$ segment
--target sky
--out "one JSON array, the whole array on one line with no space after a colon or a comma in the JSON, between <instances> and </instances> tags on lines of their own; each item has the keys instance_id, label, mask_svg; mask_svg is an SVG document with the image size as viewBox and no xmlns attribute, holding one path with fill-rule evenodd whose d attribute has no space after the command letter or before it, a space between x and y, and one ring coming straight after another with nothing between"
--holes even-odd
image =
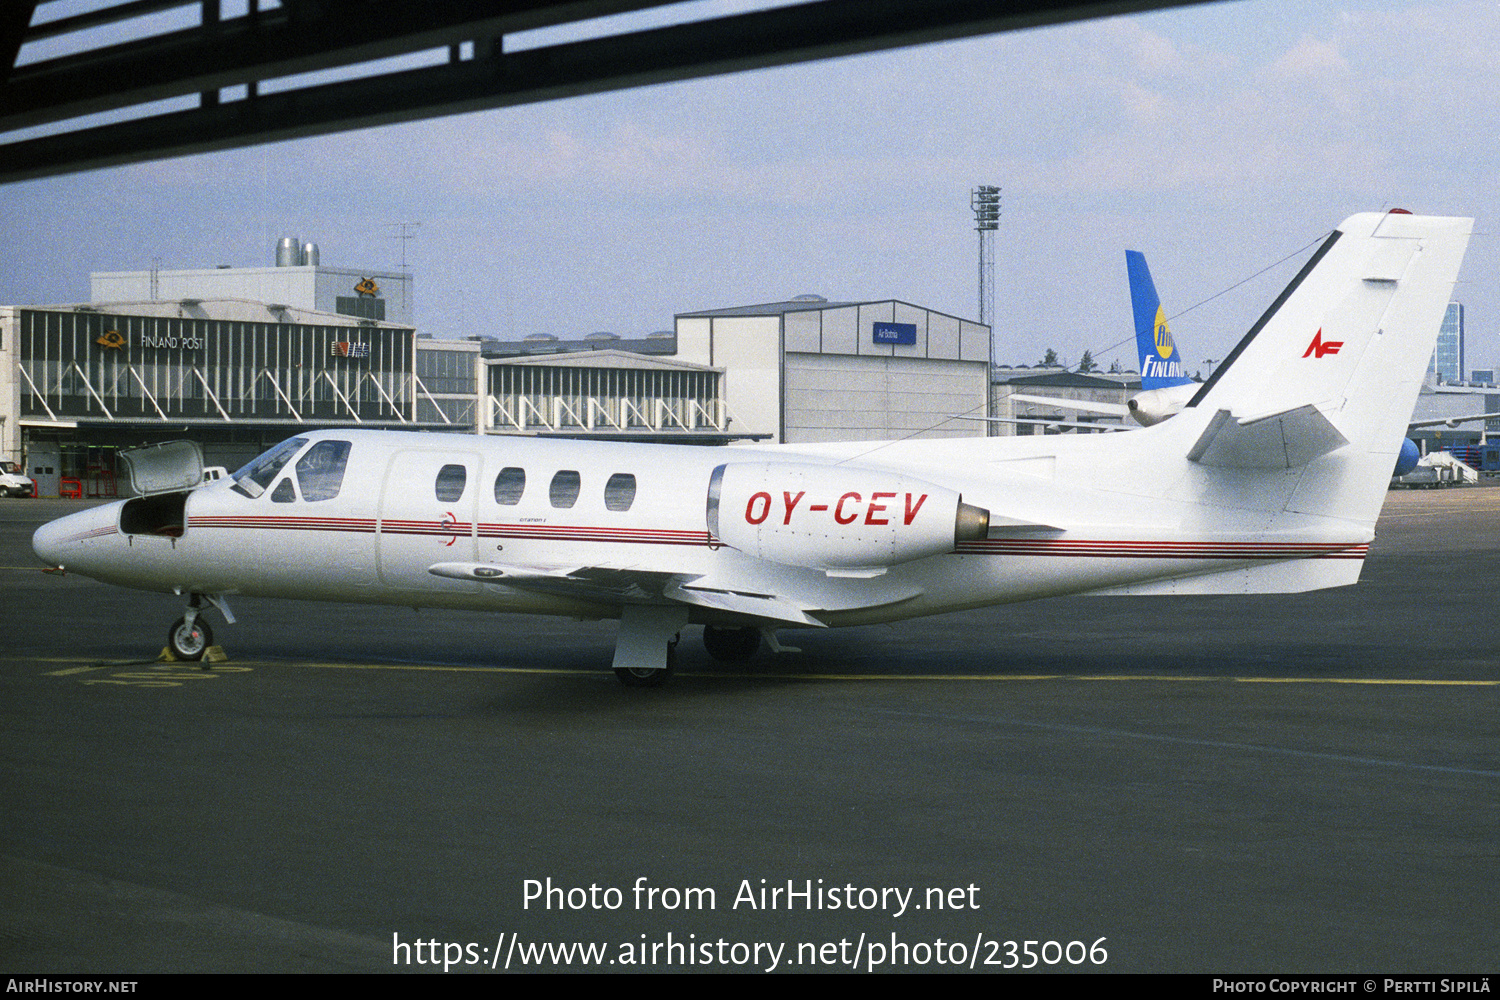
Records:
<instances>
[{"instance_id":1,"label":"sky","mask_svg":"<svg viewBox=\"0 0 1500 1000\"><path fill-rule=\"evenodd\" d=\"M448 337L615 332L628 337L671 328L674 314L819 294L833 300L899 299L965 318L977 318L977 241L968 196L976 184L1003 188L1002 220L996 236L996 362L1034 365L1050 347L1072 364L1085 352L1135 368L1124 250L1144 251L1190 372L1225 356L1326 234L1351 213L1395 208L1478 219L1455 297L1466 305L1469 368L1500 363L1500 251L1487 234L1500 200L1500 3L1486 2L1236 0L444 118L8 185L0 189L0 227L11 249L0 275L0 303L35 304L87 301L90 271L270 265L280 236L319 243L324 265L394 271L401 261L400 223L407 223L418 330ZM712 0L705 9L739 10L746 4Z\"/></svg>"}]
</instances>

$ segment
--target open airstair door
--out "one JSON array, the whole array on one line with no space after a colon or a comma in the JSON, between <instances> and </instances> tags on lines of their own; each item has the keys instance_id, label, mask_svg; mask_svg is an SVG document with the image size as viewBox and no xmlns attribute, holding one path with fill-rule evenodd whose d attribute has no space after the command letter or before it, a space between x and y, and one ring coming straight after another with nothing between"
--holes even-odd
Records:
<instances>
[{"instance_id":1,"label":"open airstair door","mask_svg":"<svg viewBox=\"0 0 1500 1000\"><path fill-rule=\"evenodd\" d=\"M133 491L145 496L193 489L201 483L203 474L203 457L199 445L192 441L178 440L132 449L121 450L119 455L125 461L130 474L130 485Z\"/></svg>"}]
</instances>

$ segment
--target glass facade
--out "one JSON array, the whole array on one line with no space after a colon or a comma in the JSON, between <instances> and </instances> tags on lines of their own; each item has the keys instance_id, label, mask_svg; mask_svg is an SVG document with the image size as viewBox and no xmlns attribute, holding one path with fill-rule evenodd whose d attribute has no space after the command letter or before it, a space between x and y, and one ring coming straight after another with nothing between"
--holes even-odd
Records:
<instances>
[{"instance_id":1,"label":"glass facade","mask_svg":"<svg viewBox=\"0 0 1500 1000\"><path fill-rule=\"evenodd\" d=\"M1464 307L1458 302L1449 303L1439 332L1436 349L1428 371L1436 373L1441 381L1450 383L1464 381Z\"/></svg>"},{"instance_id":2,"label":"glass facade","mask_svg":"<svg viewBox=\"0 0 1500 1000\"><path fill-rule=\"evenodd\" d=\"M35 418L215 422L235 421L402 422L412 419L412 333L411 329L241 322L225 320L114 315L75 311L21 310L18 327L19 384L21 415Z\"/></svg>"},{"instance_id":3,"label":"glass facade","mask_svg":"<svg viewBox=\"0 0 1500 1000\"><path fill-rule=\"evenodd\" d=\"M727 424L722 401L721 373L710 370L571 367L533 364L493 364L489 370L491 403L496 431L530 431L551 429L686 431L707 428L723 429Z\"/></svg>"}]
</instances>

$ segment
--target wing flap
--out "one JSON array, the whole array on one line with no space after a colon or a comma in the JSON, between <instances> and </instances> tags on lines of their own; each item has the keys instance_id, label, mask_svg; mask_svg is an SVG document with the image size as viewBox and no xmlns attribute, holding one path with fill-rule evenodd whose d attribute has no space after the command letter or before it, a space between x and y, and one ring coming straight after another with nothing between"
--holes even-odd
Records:
<instances>
[{"instance_id":1,"label":"wing flap","mask_svg":"<svg viewBox=\"0 0 1500 1000\"><path fill-rule=\"evenodd\" d=\"M691 605L767 619L826 628L825 624L807 613L811 608L776 595L736 591L693 585L689 582L669 584L663 595Z\"/></svg>"},{"instance_id":2,"label":"wing flap","mask_svg":"<svg viewBox=\"0 0 1500 1000\"><path fill-rule=\"evenodd\" d=\"M431 565L428 572L441 577L507 586L575 598L607 601L613 603L660 599L666 587L675 580L693 578L680 573L648 570L630 567L586 566L533 566L506 564L450 562Z\"/></svg>"}]
</instances>

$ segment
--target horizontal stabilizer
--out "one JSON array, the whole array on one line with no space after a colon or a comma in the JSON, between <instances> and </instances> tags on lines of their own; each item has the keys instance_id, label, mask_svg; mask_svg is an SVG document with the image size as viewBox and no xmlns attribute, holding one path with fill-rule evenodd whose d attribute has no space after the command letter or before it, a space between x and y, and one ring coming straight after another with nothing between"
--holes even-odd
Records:
<instances>
[{"instance_id":1,"label":"horizontal stabilizer","mask_svg":"<svg viewBox=\"0 0 1500 1000\"><path fill-rule=\"evenodd\" d=\"M1271 415L1247 420L1238 420L1227 410L1218 411L1188 453L1188 460L1207 466L1243 469L1291 469L1300 467L1347 444L1347 440L1314 405L1309 404Z\"/></svg>"}]
</instances>

